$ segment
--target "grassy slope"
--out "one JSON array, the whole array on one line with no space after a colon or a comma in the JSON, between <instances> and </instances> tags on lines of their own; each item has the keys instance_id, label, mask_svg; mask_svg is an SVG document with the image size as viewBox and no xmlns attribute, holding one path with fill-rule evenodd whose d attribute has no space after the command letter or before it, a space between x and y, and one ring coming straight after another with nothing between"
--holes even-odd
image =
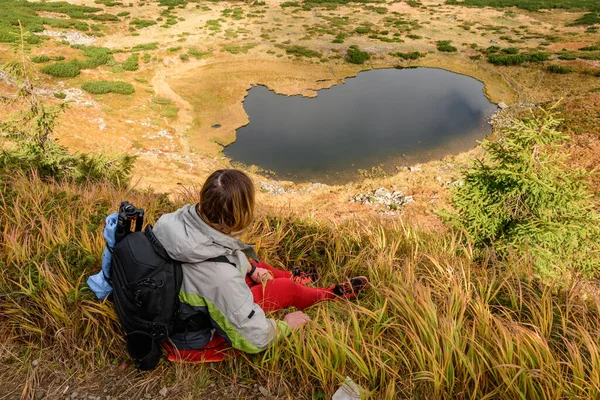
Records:
<instances>
[{"instance_id":1,"label":"grassy slope","mask_svg":"<svg viewBox=\"0 0 600 400\"><path fill-rule=\"evenodd\" d=\"M0 326L2 337L10 339L0 348L0 381L29 397L42 387L52 399L68 386L81 392L118 395L128 399L166 386L177 399L205 392L209 397L216 389L236 387L237 392L226 392L231 397L248 398L254 381L273 393L278 391L294 398L309 398L319 393L330 395L347 374L363 387L370 398L481 398L485 396L508 398L592 398L600 386L600 339L596 332L600 319L597 302L580 282L566 282L564 288L542 285L531 279L527 265L519 259L503 265L492 258L475 261L470 248L450 234L425 234L399 222L387 223L375 220L356 220L337 225L322 221L279 215L261 215L246 239L257 243L260 257L277 266L316 265L322 273L320 284L327 285L348 276L367 274L376 288L359 302L318 304L308 311L314 322L262 355L246 358L242 356L214 367L164 364L156 371L139 376L125 374L132 369L113 371L114 379L102 372L127 359L110 304L96 302L84 283L88 275L100 268L102 218L124 198L146 208L150 224L162 213L194 199L184 194L176 204L157 194L119 190L102 185L84 188L66 184L44 183L37 179L18 175L4 178L0 194L0 255ZM119 386L126 375L129 385ZM102 383L91 385L94 376Z\"/></svg>"}]
</instances>

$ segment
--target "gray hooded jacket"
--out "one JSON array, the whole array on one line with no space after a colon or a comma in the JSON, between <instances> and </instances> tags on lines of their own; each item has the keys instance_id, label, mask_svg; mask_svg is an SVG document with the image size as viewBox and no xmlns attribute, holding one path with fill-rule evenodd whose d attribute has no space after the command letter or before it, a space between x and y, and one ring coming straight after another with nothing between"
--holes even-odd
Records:
<instances>
[{"instance_id":1,"label":"gray hooded jacket","mask_svg":"<svg viewBox=\"0 0 600 400\"><path fill-rule=\"evenodd\" d=\"M250 265L247 257L256 259L256 255L251 245L217 231L205 223L198 215L194 205L186 205L173 213L165 214L159 218L152 230L169 255L174 259L182 262L183 281L179 297L181 304L180 311L182 319L200 311L209 315L214 328L235 348L250 353L256 353L263 350L280 335L288 335L290 330L286 322L266 318L264 311L254 302L253 295L245 281L245 277ZM202 349L210 340L214 330L206 330L202 332L191 332L173 335L172 340L179 349ZM224 255L230 263L206 261Z\"/></svg>"}]
</instances>

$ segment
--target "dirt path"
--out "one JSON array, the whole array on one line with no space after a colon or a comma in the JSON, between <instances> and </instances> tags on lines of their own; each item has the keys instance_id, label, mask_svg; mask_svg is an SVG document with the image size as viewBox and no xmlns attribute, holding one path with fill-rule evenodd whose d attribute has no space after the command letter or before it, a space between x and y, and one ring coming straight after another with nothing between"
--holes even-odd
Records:
<instances>
[{"instance_id":1,"label":"dirt path","mask_svg":"<svg viewBox=\"0 0 600 400\"><path fill-rule=\"evenodd\" d=\"M189 70L197 67L196 62L193 66L184 65L171 66L157 69L151 81L151 84L156 96L166 98L179 108L177 119L169 124L176 132L181 147L181 151L185 154L190 154L190 149L189 144L186 136L188 131L192 128L194 120L194 115L192 106L172 89L166 80L171 75L178 75Z\"/></svg>"}]
</instances>

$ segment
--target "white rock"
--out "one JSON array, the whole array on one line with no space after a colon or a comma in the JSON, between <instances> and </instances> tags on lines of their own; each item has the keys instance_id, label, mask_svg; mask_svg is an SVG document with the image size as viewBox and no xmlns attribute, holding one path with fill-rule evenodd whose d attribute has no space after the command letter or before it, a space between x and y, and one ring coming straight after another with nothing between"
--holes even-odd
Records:
<instances>
[{"instance_id":1,"label":"white rock","mask_svg":"<svg viewBox=\"0 0 600 400\"><path fill-rule=\"evenodd\" d=\"M167 395L168 391L169 390L165 387L163 387L159 392L159 394L163 397L165 397Z\"/></svg>"},{"instance_id":2,"label":"white rock","mask_svg":"<svg viewBox=\"0 0 600 400\"><path fill-rule=\"evenodd\" d=\"M360 388L353 382L351 378L347 377L344 383L332 396L332 400L360 400Z\"/></svg>"}]
</instances>

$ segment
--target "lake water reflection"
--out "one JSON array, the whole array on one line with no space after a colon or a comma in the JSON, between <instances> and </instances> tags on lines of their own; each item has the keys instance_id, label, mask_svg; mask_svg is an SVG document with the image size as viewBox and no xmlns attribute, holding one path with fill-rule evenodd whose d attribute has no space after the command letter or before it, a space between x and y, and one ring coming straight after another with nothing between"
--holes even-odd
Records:
<instances>
[{"instance_id":1,"label":"lake water reflection","mask_svg":"<svg viewBox=\"0 0 600 400\"><path fill-rule=\"evenodd\" d=\"M476 146L477 142L492 131L487 121L496 108L484 95L482 83L472 78L438 69L418 68L401 70L391 69L366 71L340 85L319 91L316 98L277 95L262 86L253 87L244 102L244 108L249 116L250 124L237 130L237 140L223 151L230 159L249 165L253 164L275 172L279 178L300 181L312 180L328 183L339 183L355 178L358 170L379 166L388 171L398 166L427 161L470 149Z\"/></svg>"}]
</instances>

